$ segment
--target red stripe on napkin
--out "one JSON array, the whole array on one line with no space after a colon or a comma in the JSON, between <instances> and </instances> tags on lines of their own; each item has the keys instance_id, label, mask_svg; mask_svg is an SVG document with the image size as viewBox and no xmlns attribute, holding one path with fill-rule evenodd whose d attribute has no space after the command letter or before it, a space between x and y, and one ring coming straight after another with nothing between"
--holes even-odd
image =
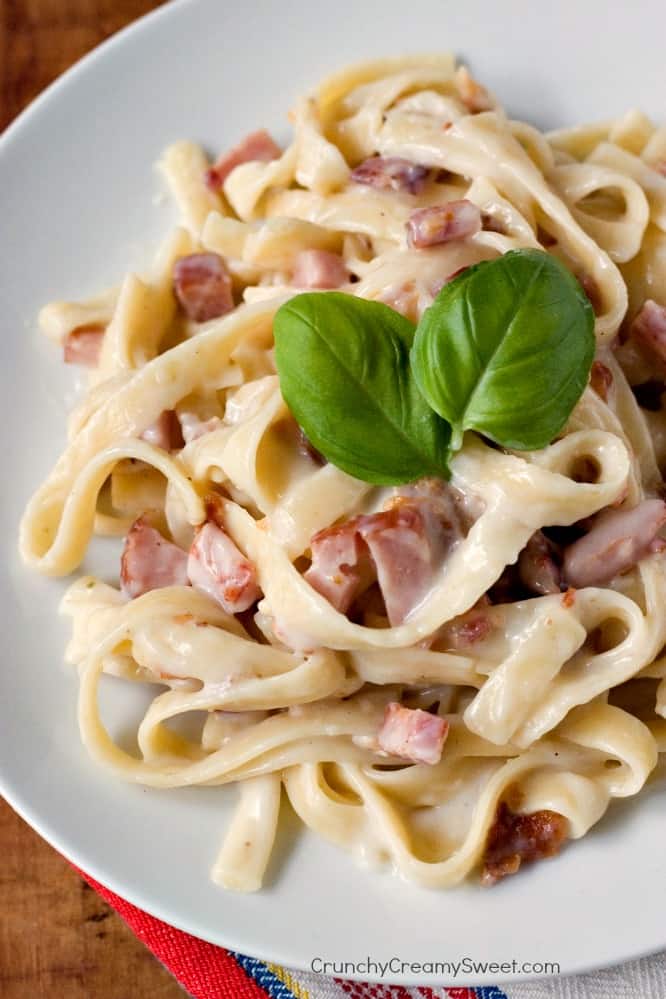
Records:
<instances>
[{"instance_id":1,"label":"red stripe on napkin","mask_svg":"<svg viewBox=\"0 0 666 999\"><path fill-rule=\"evenodd\" d=\"M190 994L197 999L267 999L267 994L246 974L235 960L225 949L201 940L150 915L113 893L77 868L78 872L100 896L112 906L134 933L152 952Z\"/></svg>"}]
</instances>

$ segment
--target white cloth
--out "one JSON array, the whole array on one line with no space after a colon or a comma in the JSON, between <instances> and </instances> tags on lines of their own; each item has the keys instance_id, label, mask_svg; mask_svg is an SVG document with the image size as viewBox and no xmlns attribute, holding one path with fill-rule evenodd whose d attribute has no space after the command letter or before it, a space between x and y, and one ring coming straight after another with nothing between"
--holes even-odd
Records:
<instances>
[{"instance_id":1,"label":"white cloth","mask_svg":"<svg viewBox=\"0 0 666 999\"><path fill-rule=\"evenodd\" d=\"M300 999L666 999L666 951L630 962L578 976L561 976L499 986L472 986L463 984L434 988L418 987L409 989L388 984L380 985L342 981L310 973L281 970L280 977L287 987L286 996L290 993Z\"/></svg>"}]
</instances>

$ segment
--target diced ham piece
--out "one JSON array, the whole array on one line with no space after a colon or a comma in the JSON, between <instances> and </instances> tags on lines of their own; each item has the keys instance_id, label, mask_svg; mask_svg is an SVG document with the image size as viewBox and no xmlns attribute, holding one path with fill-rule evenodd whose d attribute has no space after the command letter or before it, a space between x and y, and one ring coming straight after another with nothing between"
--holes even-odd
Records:
<instances>
[{"instance_id":1,"label":"diced ham piece","mask_svg":"<svg viewBox=\"0 0 666 999\"><path fill-rule=\"evenodd\" d=\"M220 191L227 177L236 166L252 161L258 161L267 162L279 158L283 152L266 130L258 130L248 135L236 146L221 156L207 172L205 178L208 188L213 191Z\"/></svg>"},{"instance_id":2,"label":"diced ham piece","mask_svg":"<svg viewBox=\"0 0 666 999\"><path fill-rule=\"evenodd\" d=\"M228 614L235 614L248 609L260 596L255 567L240 551L230 537L221 527L209 520L197 531L187 559L187 571L191 584L204 592L219 604Z\"/></svg>"},{"instance_id":3,"label":"diced ham piece","mask_svg":"<svg viewBox=\"0 0 666 999\"><path fill-rule=\"evenodd\" d=\"M656 550L661 550L664 543L657 535L666 522L666 503L660 499L647 499L631 509L607 510L595 517L591 528L585 535L565 549L563 564L563 578L575 588L605 584L616 576L630 569L643 558Z\"/></svg>"},{"instance_id":4,"label":"diced ham piece","mask_svg":"<svg viewBox=\"0 0 666 999\"><path fill-rule=\"evenodd\" d=\"M312 564L305 574L307 581L341 613L346 613L353 600L363 588L363 583L369 585L373 578L372 568L366 546L358 531L358 517L338 526L327 528L315 534L311 540Z\"/></svg>"},{"instance_id":5,"label":"diced ham piece","mask_svg":"<svg viewBox=\"0 0 666 999\"><path fill-rule=\"evenodd\" d=\"M414 194L418 193L423 189L430 170L424 166L399 157L387 157L373 156L356 167L351 174L351 180L356 183L367 185L379 190L408 192Z\"/></svg>"},{"instance_id":6,"label":"diced ham piece","mask_svg":"<svg viewBox=\"0 0 666 999\"><path fill-rule=\"evenodd\" d=\"M95 324L80 326L68 333L63 342L63 356L65 363L76 364L89 367L94 367L98 364L103 342L105 330L102 326Z\"/></svg>"},{"instance_id":7,"label":"diced ham piece","mask_svg":"<svg viewBox=\"0 0 666 999\"><path fill-rule=\"evenodd\" d=\"M489 832L483 859L482 884L493 885L504 876L516 873L523 862L530 862L556 855L567 838L569 830L568 820L557 811L543 810L524 815L513 813L503 801L498 807L495 820Z\"/></svg>"},{"instance_id":8,"label":"diced ham piece","mask_svg":"<svg viewBox=\"0 0 666 999\"><path fill-rule=\"evenodd\" d=\"M463 650L488 637L497 626L491 611L489 598L483 596L470 610L446 623L435 636L437 647L455 650Z\"/></svg>"},{"instance_id":9,"label":"diced ham piece","mask_svg":"<svg viewBox=\"0 0 666 999\"><path fill-rule=\"evenodd\" d=\"M405 501L386 511L363 518L359 530L374 562L390 625L400 625L414 609L425 599L448 550L459 537L456 524L441 521L426 504Z\"/></svg>"},{"instance_id":10,"label":"diced ham piece","mask_svg":"<svg viewBox=\"0 0 666 999\"><path fill-rule=\"evenodd\" d=\"M630 334L634 341L649 351L659 361L661 368L666 368L666 307L659 305L651 299L647 299L639 312L632 322Z\"/></svg>"},{"instance_id":11,"label":"diced ham piece","mask_svg":"<svg viewBox=\"0 0 666 999\"><path fill-rule=\"evenodd\" d=\"M349 273L346 268L342 257L338 254L316 249L308 249L300 252L296 259L292 277L292 284L300 288L334 289L349 281Z\"/></svg>"},{"instance_id":12,"label":"diced ham piece","mask_svg":"<svg viewBox=\"0 0 666 999\"><path fill-rule=\"evenodd\" d=\"M120 580L122 593L132 599L152 590L168 586L187 585L187 553L164 538L156 528L151 525L147 517L143 516L135 520L126 537L121 558Z\"/></svg>"},{"instance_id":13,"label":"diced ham piece","mask_svg":"<svg viewBox=\"0 0 666 999\"><path fill-rule=\"evenodd\" d=\"M177 413L183 439L186 444L198 439L206 434L218 429L222 424L221 418L214 416L206 420L200 419L195 413L183 411Z\"/></svg>"},{"instance_id":14,"label":"diced ham piece","mask_svg":"<svg viewBox=\"0 0 666 999\"><path fill-rule=\"evenodd\" d=\"M197 253L180 258L174 266L173 275L174 292L187 317L196 322L204 322L221 316L233 310L234 306L231 277L223 257L215 253Z\"/></svg>"},{"instance_id":15,"label":"diced ham piece","mask_svg":"<svg viewBox=\"0 0 666 999\"><path fill-rule=\"evenodd\" d=\"M160 416L141 433L141 439L155 446L167 451L176 450L182 448L184 442L177 414L172 410L164 410Z\"/></svg>"},{"instance_id":16,"label":"diced ham piece","mask_svg":"<svg viewBox=\"0 0 666 999\"><path fill-rule=\"evenodd\" d=\"M371 582L375 574L381 590L390 624L401 624L426 596L448 552L464 535L464 527L459 506L455 502L454 491L443 482L427 479L405 488L395 497L389 508L374 514L358 516L345 523L319 532L312 540L312 564L306 575L308 582L342 612L346 611L357 594ZM372 572L369 579L368 558Z\"/></svg>"},{"instance_id":17,"label":"diced ham piece","mask_svg":"<svg viewBox=\"0 0 666 999\"><path fill-rule=\"evenodd\" d=\"M541 531L536 531L529 540L519 557L518 564L519 575L522 583L531 591L541 595L545 595L560 592L561 575L556 558L556 548Z\"/></svg>"},{"instance_id":18,"label":"diced ham piece","mask_svg":"<svg viewBox=\"0 0 666 999\"><path fill-rule=\"evenodd\" d=\"M419 709L410 709L396 702L392 702L387 705L382 725L378 734L378 744L383 751L411 762L435 765L440 761L444 744L448 734L449 725L447 721L438 716Z\"/></svg>"},{"instance_id":19,"label":"diced ham piece","mask_svg":"<svg viewBox=\"0 0 666 999\"><path fill-rule=\"evenodd\" d=\"M600 361L596 360L592 363L590 378L590 386L604 401L608 401L608 395L613 383L613 375L610 369Z\"/></svg>"},{"instance_id":20,"label":"diced ham piece","mask_svg":"<svg viewBox=\"0 0 666 999\"><path fill-rule=\"evenodd\" d=\"M465 239L479 232L483 226L480 208L465 198L439 206L434 206L418 210L411 215L406 224L408 245L413 248L421 249L451 241Z\"/></svg>"}]
</instances>

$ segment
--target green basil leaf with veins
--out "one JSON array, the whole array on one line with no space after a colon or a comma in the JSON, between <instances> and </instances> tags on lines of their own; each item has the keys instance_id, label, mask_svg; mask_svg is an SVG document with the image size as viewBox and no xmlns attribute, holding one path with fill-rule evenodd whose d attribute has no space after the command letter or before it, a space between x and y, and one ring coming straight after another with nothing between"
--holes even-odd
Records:
<instances>
[{"instance_id":1,"label":"green basil leaf with veins","mask_svg":"<svg viewBox=\"0 0 666 999\"><path fill-rule=\"evenodd\" d=\"M526 450L539 449L549 444L562 429L587 383L595 349L594 312L578 280L552 255L531 249L511 251L500 258L472 266L443 288L419 323L411 354L412 371L427 402L452 426L452 450L459 449L464 431L473 428L504 447Z\"/></svg>"},{"instance_id":2,"label":"green basil leaf with veins","mask_svg":"<svg viewBox=\"0 0 666 999\"><path fill-rule=\"evenodd\" d=\"M276 360L282 394L291 411L316 449L329 461L352 476L374 484L398 484L429 475L446 476L450 429L422 398L410 370L409 353L414 337L414 325L384 304L336 292L301 293L280 307L274 319Z\"/></svg>"}]
</instances>

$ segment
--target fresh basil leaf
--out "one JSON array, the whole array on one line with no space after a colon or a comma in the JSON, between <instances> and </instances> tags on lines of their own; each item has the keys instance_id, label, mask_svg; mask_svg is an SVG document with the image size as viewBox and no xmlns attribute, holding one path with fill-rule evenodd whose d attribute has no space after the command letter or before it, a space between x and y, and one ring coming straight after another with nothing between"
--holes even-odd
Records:
<instances>
[{"instance_id":1,"label":"fresh basil leaf","mask_svg":"<svg viewBox=\"0 0 666 999\"><path fill-rule=\"evenodd\" d=\"M532 249L511 251L500 258L471 267L444 287L419 323L411 354L412 371L426 400L452 426L452 451L460 448L464 430L475 429L504 447L519 449L539 449L549 444L563 427L587 383L595 348L593 310L581 286L565 266L549 254Z\"/></svg>"},{"instance_id":2,"label":"fresh basil leaf","mask_svg":"<svg viewBox=\"0 0 666 999\"><path fill-rule=\"evenodd\" d=\"M433 412L421 395L410 371L409 354L415 330L410 322L386 305L337 292L312 292L298 295L279 308L274 321L276 360L283 397L312 444L328 460L352 476L374 484L400 484L427 475L445 475L450 432L447 424Z\"/></svg>"}]
</instances>

